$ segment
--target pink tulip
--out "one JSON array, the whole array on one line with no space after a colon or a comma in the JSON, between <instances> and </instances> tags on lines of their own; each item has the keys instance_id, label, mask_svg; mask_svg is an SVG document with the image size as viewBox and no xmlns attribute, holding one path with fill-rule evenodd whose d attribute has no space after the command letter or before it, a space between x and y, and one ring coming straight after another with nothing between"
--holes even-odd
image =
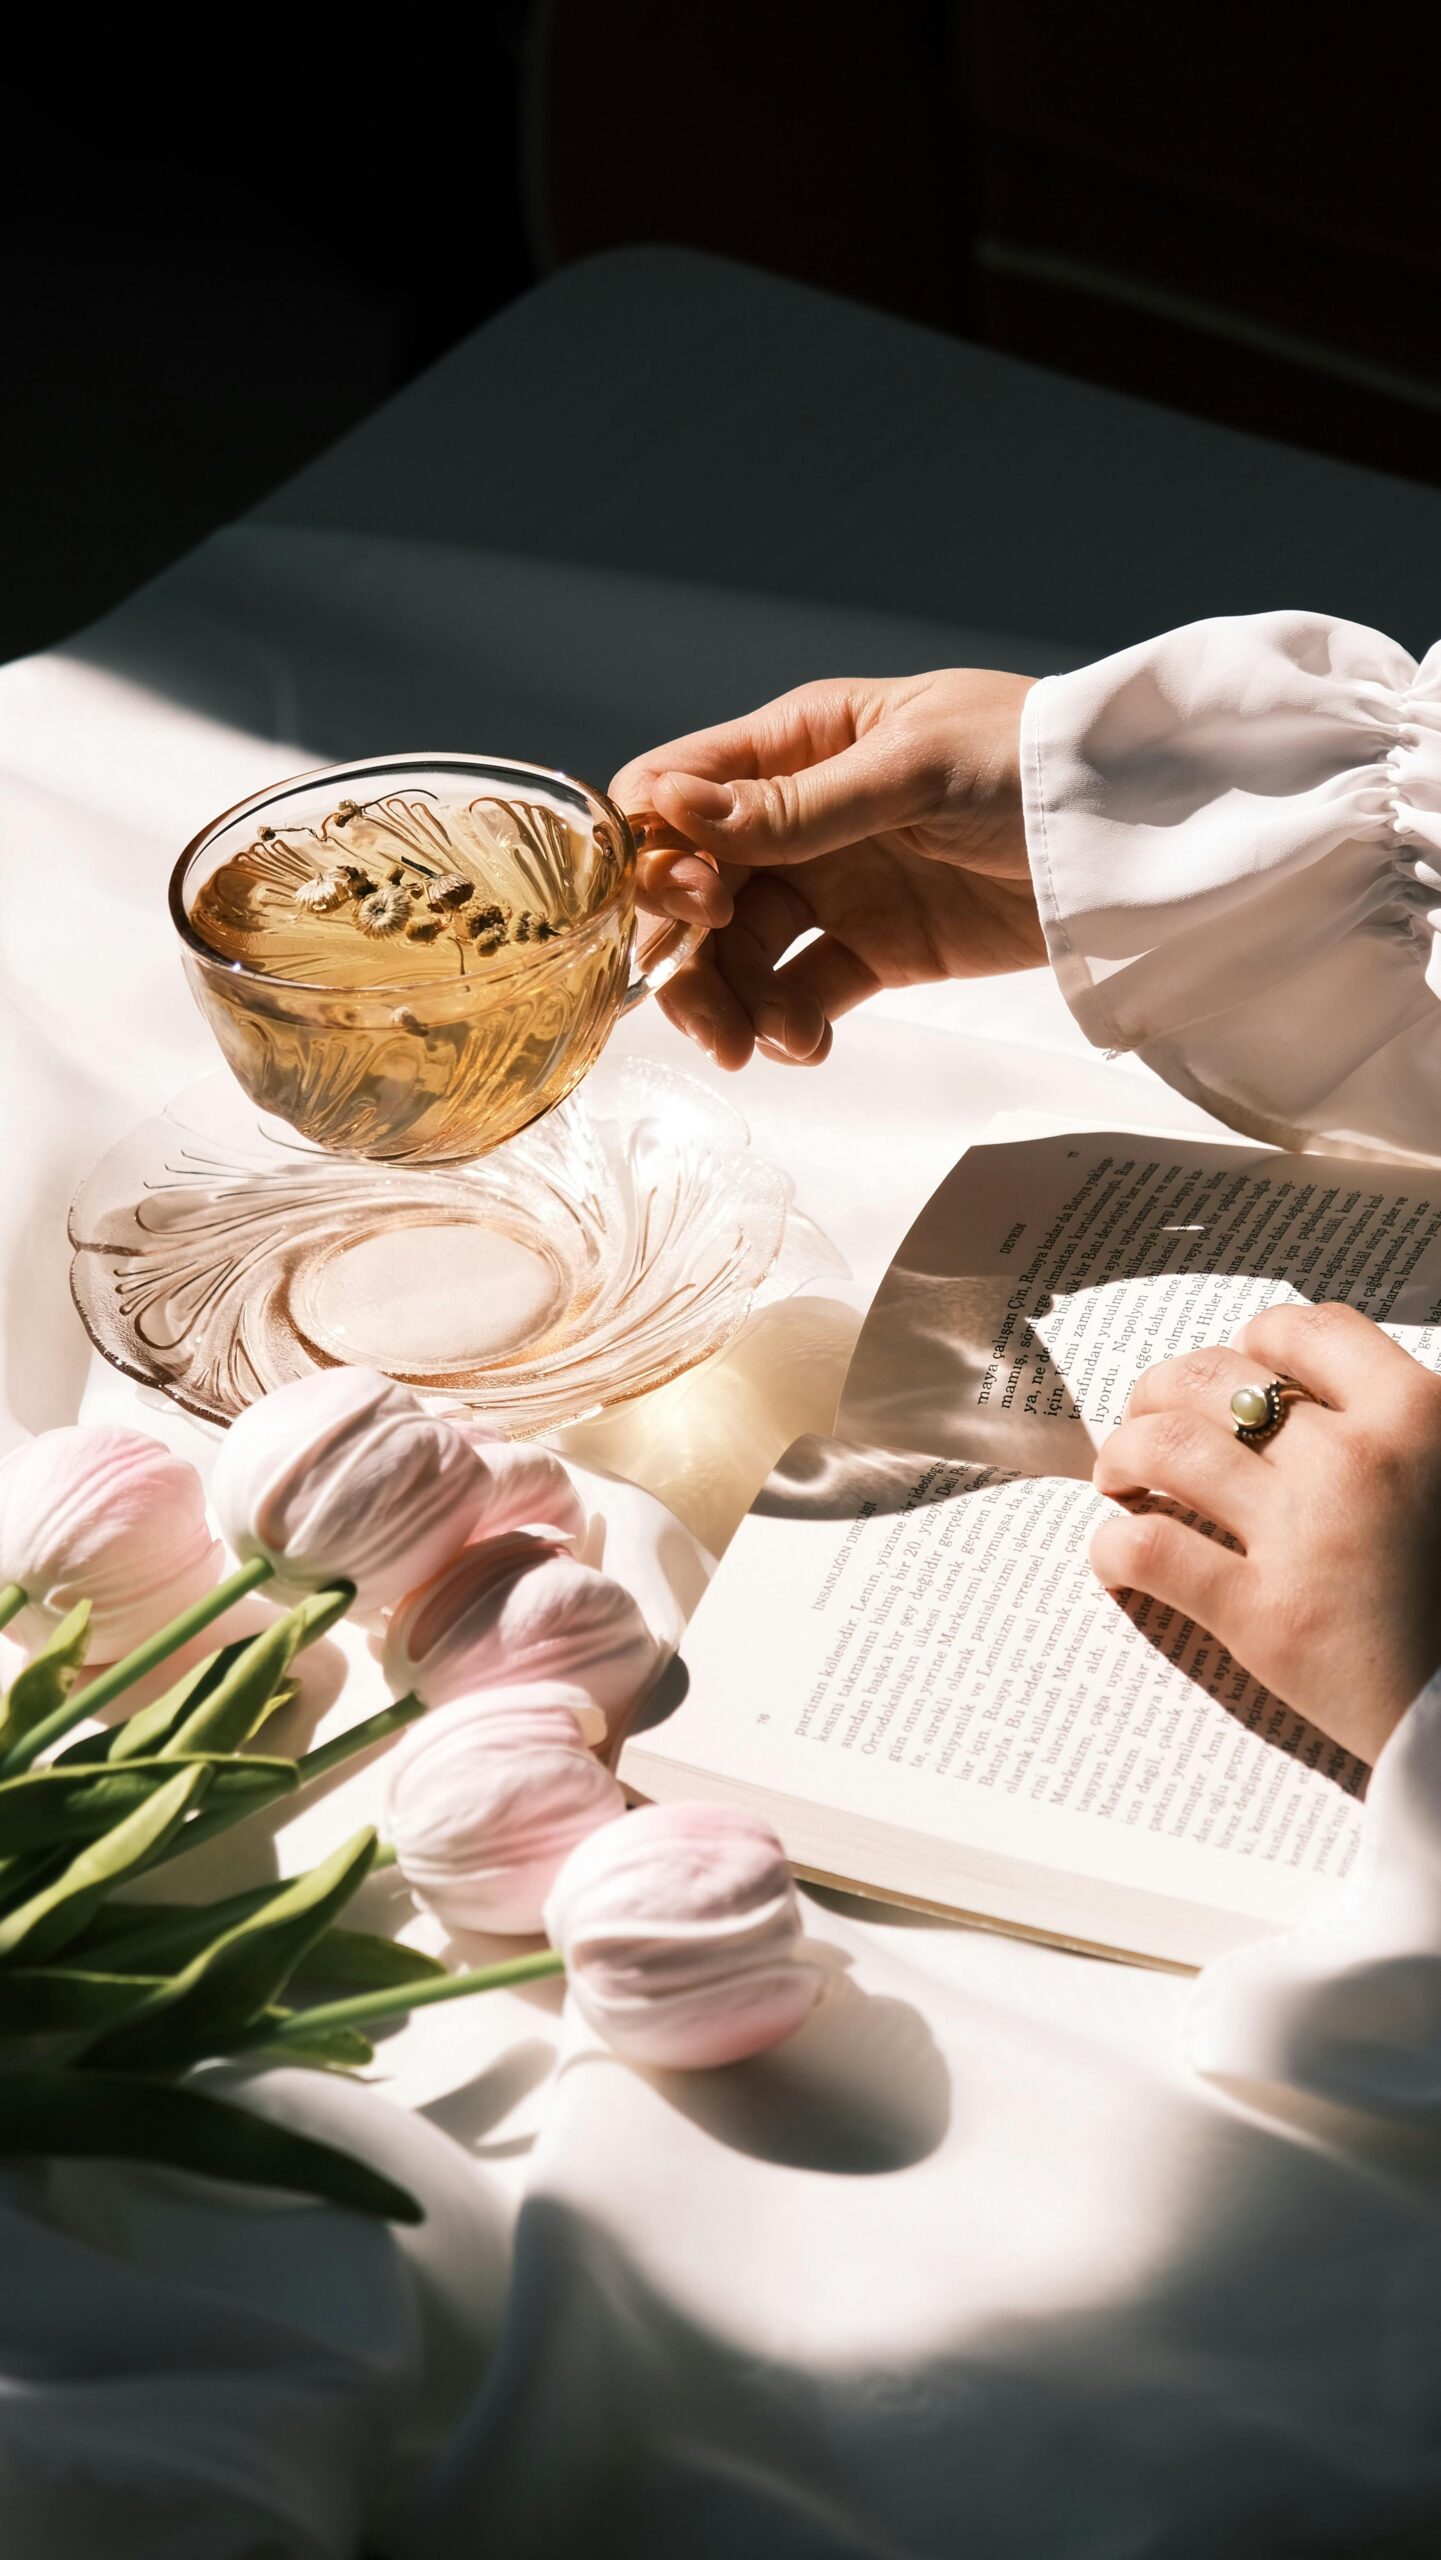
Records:
<instances>
[{"instance_id":1,"label":"pink tulip","mask_svg":"<svg viewBox=\"0 0 1441 2560\"><path fill-rule=\"evenodd\" d=\"M460 1425L463 1432L479 1449L490 1474L491 1488L484 1517L476 1534L487 1539L520 1531L540 1535L555 1545L574 1547L584 1538L588 1516L565 1465L552 1453L533 1444L477 1435L473 1425Z\"/></svg>"},{"instance_id":2,"label":"pink tulip","mask_svg":"<svg viewBox=\"0 0 1441 2560\"><path fill-rule=\"evenodd\" d=\"M402 1873L417 1897L450 1928L506 1933L538 1933L542 1906L560 1868L579 1841L625 1812L625 1796L615 1777L584 1746L576 1709L586 1701L569 1688L513 1688L457 1698L413 1728L389 1767L385 1822Z\"/></svg>"},{"instance_id":3,"label":"pink tulip","mask_svg":"<svg viewBox=\"0 0 1441 2560\"><path fill-rule=\"evenodd\" d=\"M122 1657L216 1585L222 1556L206 1517L204 1490L195 1468L143 1433L112 1426L66 1426L41 1433L0 1462L0 1586L12 1582L25 1591L29 1605L11 1621L10 1632L29 1648L43 1642L82 1597L91 1601L90 1661L107 1662Z\"/></svg>"},{"instance_id":4,"label":"pink tulip","mask_svg":"<svg viewBox=\"0 0 1441 2560\"><path fill-rule=\"evenodd\" d=\"M483 1519L492 1486L486 1458L447 1418L426 1408L411 1390L365 1368L335 1368L315 1373L274 1390L244 1411L231 1425L215 1469L212 1491L221 1526L240 1561L264 1556L285 1593L304 1593L347 1580L357 1586L352 1615L362 1624L377 1625L388 1608L459 1549Z\"/></svg>"},{"instance_id":5,"label":"pink tulip","mask_svg":"<svg viewBox=\"0 0 1441 2560\"><path fill-rule=\"evenodd\" d=\"M598 1739L624 1718L657 1667L658 1649L629 1594L619 1584L534 1535L512 1534L465 1549L399 1605L389 1625L384 1650L385 1674L395 1694L413 1690L432 1706L487 1687L560 1682L583 1691L589 1702L585 1738Z\"/></svg>"},{"instance_id":6,"label":"pink tulip","mask_svg":"<svg viewBox=\"0 0 1441 2560\"><path fill-rule=\"evenodd\" d=\"M570 1989L588 2022L619 2053L644 2065L688 2069L729 2063L779 2043L798 2029L818 2000L824 1976L804 1940L802 1916L780 1842L757 1818L730 1807L676 1803L644 1808L582 1841L561 1870L544 1906L546 1931L565 1964Z\"/></svg>"}]
</instances>

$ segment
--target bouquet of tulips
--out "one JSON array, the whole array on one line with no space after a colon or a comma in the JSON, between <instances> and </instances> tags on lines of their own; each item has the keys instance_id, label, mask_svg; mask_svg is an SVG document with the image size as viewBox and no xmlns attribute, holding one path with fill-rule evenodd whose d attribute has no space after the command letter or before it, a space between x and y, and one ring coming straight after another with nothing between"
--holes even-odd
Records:
<instances>
[{"instance_id":1,"label":"bouquet of tulips","mask_svg":"<svg viewBox=\"0 0 1441 2560\"><path fill-rule=\"evenodd\" d=\"M226 1575L195 1469L138 1432L84 1426L42 1433L0 1464L0 1620L30 1653L0 1706L0 2155L147 2159L217 2178L300 2191L393 2219L418 2219L415 2200L361 2162L192 2084L196 2066L225 2057L354 2070L371 2056L365 2027L418 2006L562 1971L584 2015L617 2050L650 2066L693 2067L738 2059L788 2036L813 2008L820 1982L779 1842L750 1816L688 1804L630 1812L603 1750L656 1668L656 1645L627 1591L577 1558L586 1518L569 1474L550 1453L503 1441L368 1370L332 1369L273 1392L231 1425L211 1490L236 1567ZM388 1772L384 1839L367 1827L309 1871L208 1902L154 1899L154 1871L407 1726ZM380 1638L392 1704L297 1758L267 1752L265 1727L292 1694L295 1656L346 1614ZM548 1947L457 1974L421 1952L342 1922L365 1876L388 1862L448 1926L549 1938ZM259 1633L210 1652L128 1716L116 1702L262 1586L285 1605Z\"/></svg>"}]
</instances>

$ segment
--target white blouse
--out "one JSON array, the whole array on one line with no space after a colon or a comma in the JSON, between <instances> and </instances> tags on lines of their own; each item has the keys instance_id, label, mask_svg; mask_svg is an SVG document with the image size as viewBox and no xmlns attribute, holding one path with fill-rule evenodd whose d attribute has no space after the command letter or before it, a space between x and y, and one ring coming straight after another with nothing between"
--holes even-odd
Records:
<instances>
[{"instance_id":1,"label":"white blouse","mask_svg":"<svg viewBox=\"0 0 1441 2560\"><path fill-rule=\"evenodd\" d=\"M1137 1052L1160 1076L1232 1124L1290 1149L1330 1146L1407 1160L1441 1160L1441 643L1420 665L1378 632L1308 613L1280 612L1194 624L1032 689L1023 728L1028 835L1040 908L1055 971L1077 1021L1097 1046Z\"/></svg>"},{"instance_id":2,"label":"white blouse","mask_svg":"<svg viewBox=\"0 0 1441 2560\"><path fill-rule=\"evenodd\" d=\"M1409 1161L1441 1161L1441 644L1419 665L1379 632L1306 612L1200 622L1033 688L1025 708L1022 743L1028 845L1051 961L1075 1018L1097 1046L1135 1052L1176 1088L1240 1128L1290 1149L1334 1148ZM1199 2069L1279 2105L1302 2093L1383 2118L1433 2118L1441 2103L1441 1671L1381 1753L1369 1791L1361 1856L1346 1894L1322 1920L1212 1965L1192 2000L1191 2053Z\"/></svg>"}]
</instances>

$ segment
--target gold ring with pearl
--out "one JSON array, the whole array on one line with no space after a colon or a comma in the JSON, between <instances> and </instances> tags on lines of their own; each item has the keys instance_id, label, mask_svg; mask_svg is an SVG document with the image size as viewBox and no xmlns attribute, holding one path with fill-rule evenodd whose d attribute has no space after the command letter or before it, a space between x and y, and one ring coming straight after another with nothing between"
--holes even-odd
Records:
<instances>
[{"instance_id":1,"label":"gold ring with pearl","mask_svg":"<svg viewBox=\"0 0 1441 2560\"><path fill-rule=\"evenodd\" d=\"M1290 1376L1280 1375L1267 1382L1249 1383L1237 1389L1229 1399L1235 1435L1243 1443L1254 1446L1268 1438L1279 1428L1289 1404L1295 1401L1319 1401L1310 1391Z\"/></svg>"}]
</instances>

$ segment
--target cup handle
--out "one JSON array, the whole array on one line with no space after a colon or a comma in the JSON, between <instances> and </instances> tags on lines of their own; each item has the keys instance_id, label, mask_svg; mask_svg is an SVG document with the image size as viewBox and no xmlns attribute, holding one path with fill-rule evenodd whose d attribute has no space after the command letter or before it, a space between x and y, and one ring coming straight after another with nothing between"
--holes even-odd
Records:
<instances>
[{"instance_id":1,"label":"cup handle","mask_svg":"<svg viewBox=\"0 0 1441 2560\"><path fill-rule=\"evenodd\" d=\"M638 950L633 952L630 980L619 1007L620 1014L629 1013L642 999L662 989L706 939L708 929L703 923L684 924L674 920L648 939L643 966Z\"/></svg>"},{"instance_id":2,"label":"cup handle","mask_svg":"<svg viewBox=\"0 0 1441 2560\"><path fill-rule=\"evenodd\" d=\"M631 978L618 1011L629 1013L642 999L662 989L706 939L708 928L700 923L683 925L677 919L648 937L643 962L637 949L632 956ZM634 813L617 813L637 855L656 836L669 839L671 830L649 809Z\"/></svg>"}]
</instances>

